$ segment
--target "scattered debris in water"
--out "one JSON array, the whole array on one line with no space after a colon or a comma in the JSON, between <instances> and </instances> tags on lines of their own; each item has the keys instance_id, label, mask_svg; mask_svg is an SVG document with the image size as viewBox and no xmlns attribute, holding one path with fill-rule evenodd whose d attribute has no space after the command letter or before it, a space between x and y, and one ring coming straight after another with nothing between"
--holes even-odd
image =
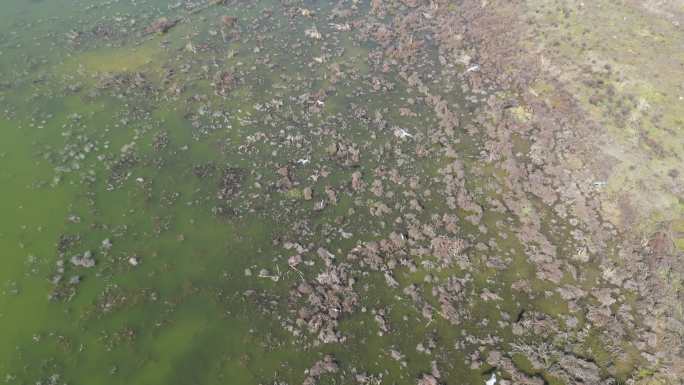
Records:
<instances>
[{"instance_id":1,"label":"scattered debris in water","mask_svg":"<svg viewBox=\"0 0 684 385\"><path fill-rule=\"evenodd\" d=\"M0 84L4 115L34 141L36 164L48 163L53 173L37 172L29 193L53 194L55 205L62 205L58 239L49 256L33 250L51 220L18 222L16 243L32 252L24 267L27 277L48 277L51 301L64 304L68 320L78 317L78 330L58 323L47 332L65 354L86 345L93 360L111 363L111 351L148 354L148 336L192 334L212 352L206 363L220 373L224 365L210 356L237 363L229 369L254 373L256 365L277 374L259 381L281 385L331 383L379 384L387 382L445 385L458 382L543 384L548 375L570 384L615 384L630 377L641 366L662 376L672 359L658 349L659 343L676 344L676 320L669 323L644 310L663 305L654 292L665 292L657 277L677 275L676 241L681 229L672 224L636 240L626 237L630 230L607 221L600 196L613 186L608 169L595 173L589 162L593 147L589 117L554 78L542 77L546 58L528 57L516 37L536 22L522 23L506 3L465 1L456 8L448 2L416 0L302 4L197 0L179 2L160 9L148 3L107 2L88 6L83 18L59 29L58 19L46 21L53 32L44 37L0 31L4 50L24 64ZM625 221L637 222L639 209L625 201L609 207ZM69 366L60 352L53 361L27 349L26 356L45 363L45 370ZM111 367L113 377L145 370L124 360ZM610 100L611 89L591 100L628 109L632 102ZM203 331L192 331L194 312L202 313ZM20 44L52 47L44 53L25 51ZM523 371L514 355L525 357L535 370ZM247 346L223 351L236 335ZM2 293L20 293L17 282L7 282ZM16 359L30 378L33 364ZM149 319L133 316L135 311L149 308ZM674 167L668 187L678 189ZM354 355L360 345L369 359ZM163 363L169 358L164 352L154 357ZM30 105L30 116L15 118Z\"/></svg>"}]
</instances>

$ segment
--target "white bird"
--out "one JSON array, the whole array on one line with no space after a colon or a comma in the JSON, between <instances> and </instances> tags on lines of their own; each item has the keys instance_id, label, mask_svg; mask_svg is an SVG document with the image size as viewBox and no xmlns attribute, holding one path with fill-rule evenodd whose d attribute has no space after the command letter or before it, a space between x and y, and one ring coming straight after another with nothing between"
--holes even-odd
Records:
<instances>
[{"instance_id":1,"label":"white bird","mask_svg":"<svg viewBox=\"0 0 684 385\"><path fill-rule=\"evenodd\" d=\"M407 137L412 138L413 136L413 135L409 133L404 129L402 128L398 128L400 129L395 130L394 135L402 139Z\"/></svg>"},{"instance_id":2,"label":"white bird","mask_svg":"<svg viewBox=\"0 0 684 385\"><path fill-rule=\"evenodd\" d=\"M479 70L480 66L479 65L475 65L470 67L466 70L466 74L467 73Z\"/></svg>"},{"instance_id":3,"label":"white bird","mask_svg":"<svg viewBox=\"0 0 684 385\"><path fill-rule=\"evenodd\" d=\"M485 385L495 385L497 381L497 379L495 373L492 373L492 374L489 380L487 380Z\"/></svg>"},{"instance_id":4,"label":"white bird","mask_svg":"<svg viewBox=\"0 0 684 385\"><path fill-rule=\"evenodd\" d=\"M340 24L334 23L330 23L330 26L334 29L338 31L350 31L351 29L351 25L348 23Z\"/></svg>"},{"instance_id":5,"label":"white bird","mask_svg":"<svg viewBox=\"0 0 684 385\"><path fill-rule=\"evenodd\" d=\"M309 163L310 161L310 159L308 158L300 158L302 159L298 159L296 162L301 165L305 165Z\"/></svg>"}]
</instances>

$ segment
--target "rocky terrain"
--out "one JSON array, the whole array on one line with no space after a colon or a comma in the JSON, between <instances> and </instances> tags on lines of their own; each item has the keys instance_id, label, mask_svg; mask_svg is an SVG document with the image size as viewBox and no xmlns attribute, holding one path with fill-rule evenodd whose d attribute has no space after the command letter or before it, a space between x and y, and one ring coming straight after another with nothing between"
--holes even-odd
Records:
<instances>
[{"instance_id":1,"label":"rocky terrain","mask_svg":"<svg viewBox=\"0 0 684 385\"><path fill-rule=\"evenodd\" d=\"M684 32L684 2L494 0L308 1L255 2L214 0L168 4L152 1L131 5L106 2L83 7L77 21L55 16L45 33L31 38L55 51L31 50L19 33L3 35L8 55L0 68L13 75L0 84L4 120L32 133L31 162L47 169L20 186L43 196L65 194L53 240L38 241L42 228L33 217L16 215L28 224L8 244L50 249L24 263L25 286L38 288L66 322L38 324L30 339L19 332L13 343L24 353L0 368L9 383L75 383L86 366L118 382L162 383L347 384L475 384L658 385L681 384L684 377L684 211L683 200ZM173 349L153 348L156 340L185 341L177 325L187 325L194 339L176 347L185 359L170 359ZM5 294L21 298L16 279L7 279ZM15 26L35 33L36 25Z\"/></svg>"}]
</instances>

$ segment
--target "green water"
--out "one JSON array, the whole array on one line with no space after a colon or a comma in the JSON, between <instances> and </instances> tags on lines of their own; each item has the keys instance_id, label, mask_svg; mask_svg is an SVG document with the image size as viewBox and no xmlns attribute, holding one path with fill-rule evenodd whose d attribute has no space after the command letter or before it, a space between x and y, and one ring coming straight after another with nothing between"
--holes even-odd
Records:
<instances>
[{"instance_id":1,"label":"green water","mask_svg":"<svg viewBox=\"0 0 684 385\"><path fill-rule=\"evenodd\" d=\"M295 335L285 328L296 316L296 305L289 302L290 291L303 279L312 280L323 268L314 251L321 246L334 253L338 262L359 243L387 238L395 229L406 230L398 221L410 200L406 184L383 180L384 197L367 191L353 194L349 187L352 172L360 170L368 187L381 168L398 169L403 177L420 177L422 209L411 213L426 223L449 211L438 172L451 161L439 155L416 156L416 147L440 148L419 134L439 125L433 110L420 103L410 108L420 115L404 116L397 111L419 95L394 69L383 75L396 81L394 89L360 95L357 90L370 89L368 55L375 46L348 32L334 32L327 17L335 3L237 2L226 5L178 3L178 8L164 1L50 1L6 0L0 18L0 165L0 334L0 380L13 384L300 384L313 363L329 352L340 363L340 372L320 377L320 384L353 384L355 372L375 375L384 384L412 384L436 362L444 384L482 384L489 376L487 364L471 368L466 359L476 350L505 349L514 338L509 329L496 325L504 316L537 309L560 318L567 310L557 297L523 295L510 289L511 282L535 276L513 231L495 224L508 216L489 209L487 198L498 195L489 185L496 173L478 169L479 140L459 129L453 144L465 166L467 186L485 210L481 225L489 229L486 235L464 219L470 213L456 209L461 236L474 244L495 239L511 262L505 270L485 266L487 252L473 248L467 252L474 269L450 268L432 271L430 255L408 255L418 269L395 268L399 289L388 288L381 272L353 268L359 305L340 320L339 331L347 337L346 343L317 344L315 335ZM421 287L427 302L438 308L427 274L445 282L449 277L462 278L470 300L458 304L470 316L457 327L436 314L429 322L401 289L413 283ZM427 85L457 109L465 127L477 106L467 100L454 78L446 75ZM316 246L305 257L315 263L296 272L286 261L294 253L281 247L287 241ZM240 169L240 180L227 201L217 198L222 174L225 169ZM361 160L351 165L329 154L330 144L357 145ZM182 20L165 34L142 31L159 16ZM215 93L216 74L225 69L238 77L224 96ZM337 190L338 204L314 211L327 185ZM297 101L301 94L334 87L323 103ZM289 164L295 186L279 189L277 168ZM96 266L84 269L71 263L71 257L91 250ZM380 333L371 311L384 308L392 332ZM438 343L430 356L415 349L433 334ZM374 217L367 207L379 202L387 204L391 213ZM499 336L494 344L465 342L465 336ZM315 24L327 38L308 41L304 31ZM373 111L381 111L389 126L383 130L374 129ZM400 141L394 133L392 126L405 127L415 138ZM478 295L486 288L502 297L501 301L482 301ZM238 16L237 27L221 26L220 15ZM346 75L333 85L331 65L338 64ZM390 348L405 354L405 366L390 357ZM315 201L303 200L303 188L314 186ZM369 118L351 118L359 105L367 110ZM279 277L278 282L258 276L262 268ZM303 17L296 7L315 9L314 18ZM323 52L328 56L323 65L313 60ZM533 282L539 294L550 287ZM368 4L358 3L359 13L367 12ZM145 78L136 83L135 72Z\"/></svg>"}]
</instances>

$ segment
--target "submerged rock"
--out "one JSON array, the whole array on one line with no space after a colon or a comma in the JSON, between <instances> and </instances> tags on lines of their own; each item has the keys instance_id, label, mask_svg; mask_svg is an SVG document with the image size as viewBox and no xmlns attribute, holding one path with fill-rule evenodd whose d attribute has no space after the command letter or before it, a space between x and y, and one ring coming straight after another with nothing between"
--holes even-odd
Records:
<instances>
[{"instance_id":1,"label":"submerged rock","mask_svg":"<svg viewBox=\"0 0 684 385\"><path fill-rule=\"evenodd\" d=\"M227 28L232 28L237 24L238 18L234 16L227 15L223 15L220 19L222 26L226 27Z\"/></svg>"},{"instance_id":2,"label":"submerged rock","mask_svg":"<svg viewBox=\"0 0 684 385\"><path fill-rule=\"evenodd\" d=\"M86 268L90 268L95 266L95 261L92 257L92 253L89 251L87 251L83 253L84 254L74 255L70 260L70 262L75 266L77 266Z\"/></svg>"},{"instance_id":3,"label":"submerged rock","mask_svg":"<svg viewBox=\"0 0 684 385\"><path fill-rule=\"evenodd\" d=\"M176 26L181 19L177 19L171 20L166 17L161 17L156 20L146 28L144 32L147 34L158 33L162 33L162 34L167 32L172 28Z\"/></svg>"},{"instance_id":4,"label":"submerged rock","mask_svg":"<svg viewBox=\"0 0 684 385\"><path fill-rule=\"evenodd\" d=\"M422 374L420 378L417 380L416 384L419 385L440 385L440 384L437 378L431 374Z\"/></svg>"}]
</instances>

